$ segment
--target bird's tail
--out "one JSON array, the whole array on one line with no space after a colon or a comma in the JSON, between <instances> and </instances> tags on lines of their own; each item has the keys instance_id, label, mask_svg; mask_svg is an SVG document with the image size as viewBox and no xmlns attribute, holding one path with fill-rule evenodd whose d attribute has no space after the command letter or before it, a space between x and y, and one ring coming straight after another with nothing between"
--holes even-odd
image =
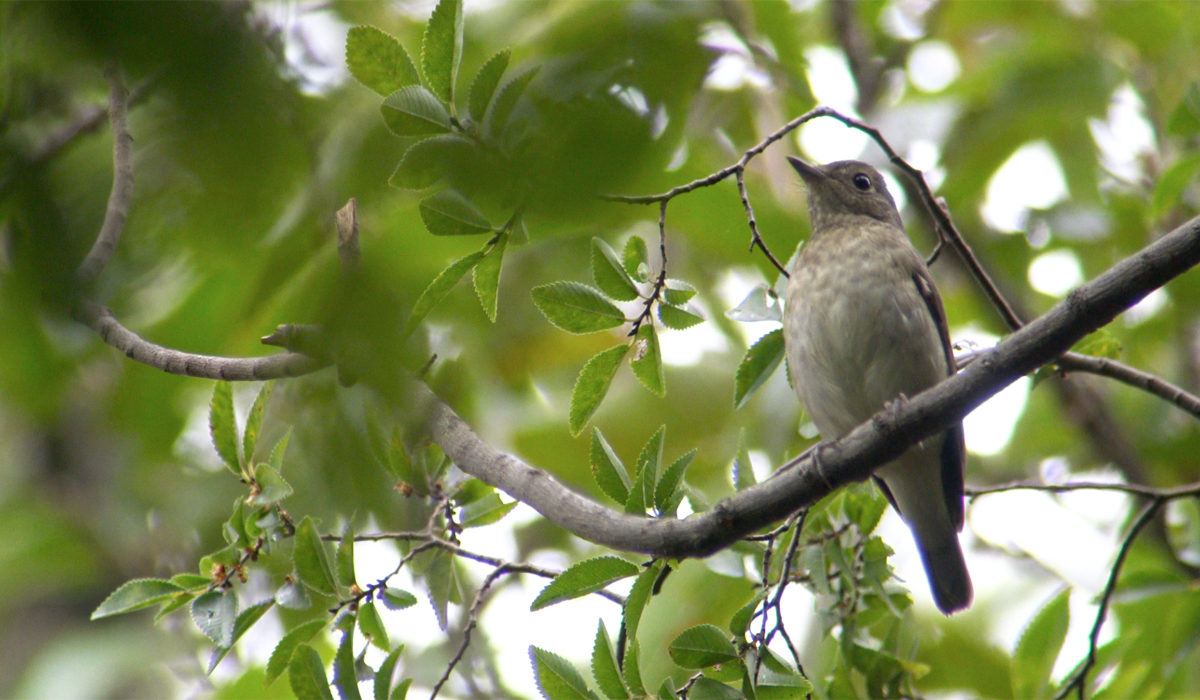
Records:
<instances>
[{"instance_id":1,"label":"bird's tail","mask_svg":"<svg viewBox=\"0 0 1200 700\"><path fill-rule=\"evenodd\" d=\"M968 607L973 600L973 589L970 577L956 532L951 531L938 533L937 537L923 536L914 530L913 534L926 572L935 603L941 612L948 615Z\"/></svg>"}]
</instances>

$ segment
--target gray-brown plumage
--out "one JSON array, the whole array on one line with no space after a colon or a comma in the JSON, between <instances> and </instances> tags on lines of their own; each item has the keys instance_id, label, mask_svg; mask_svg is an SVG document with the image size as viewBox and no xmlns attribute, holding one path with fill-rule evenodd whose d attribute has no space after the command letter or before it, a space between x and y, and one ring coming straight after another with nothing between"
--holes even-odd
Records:
<instances>
[{"instance_id":1,"label":"gray-brown plumage","mask_svg":"<svg viewBox=\"0 0 1200 700\"><path fill-rule=\"evenodd\" d=\"M916 395L955 372L944 307L923 260L911 245L891 195L878 171L863 163L849 160L814 167L796 158L788 158L806 184L812 231L792 269L787 291L784 324L788 363L798 396L826 440L835 440L867 420L891 401ZM969 607L974 594L957 535L963 525L963 469L965 454L961 422L940 435L929 437L877 471L874 478L913 533L938 608L947 614Z\"/></svg>"}]
</instances>

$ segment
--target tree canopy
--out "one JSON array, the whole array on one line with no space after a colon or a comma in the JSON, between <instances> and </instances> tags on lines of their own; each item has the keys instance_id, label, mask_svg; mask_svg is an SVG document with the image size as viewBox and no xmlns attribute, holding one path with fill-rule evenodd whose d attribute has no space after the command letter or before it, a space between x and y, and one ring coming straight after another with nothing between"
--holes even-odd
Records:
<instances>
[{"instance_id":1,"label":"tree canopy","mask_svg":"<svg viewBox=\"0 0 1200 700\"><path fill-rule=\"evenodd\" d=\"M1200 9L1187 2L1040 2L479 2L423 3L6 3L0 27L0 482L0 695L7 697L532 697L560 698L1189 697L1200 693L1200 322L1200 40ZM786 156L820 162L855 157L885 169L910 235L939 283L961 372L925 393L903 399L834 444L823 444L789 386L780 321L787 263L809 232L803 189ZM868 478L876 467L965 416L968 448L965 547L977 594L971 609L947 619L935 611L908 533Z\"/></svg>"}]
</instances>

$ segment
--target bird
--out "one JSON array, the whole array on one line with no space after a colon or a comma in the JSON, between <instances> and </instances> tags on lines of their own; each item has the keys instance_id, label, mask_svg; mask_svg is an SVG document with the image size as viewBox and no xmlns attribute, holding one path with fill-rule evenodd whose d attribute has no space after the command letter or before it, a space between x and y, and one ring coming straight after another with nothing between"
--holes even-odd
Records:
<instances>
[{"instance_id":1,"label":"bird","mask_svg":"<svg viewBox=\"0 0 1200 700\"><path fill-rule=\"evenodd\" d=\"M812 233L793 263L786 291L783 322L787 363L795 390L825 442L836 440L893 403L914 396L956 372L944 306L923 259L911 244L896 206L880 172L863 162L848 160L814 166L790 155L788 159L805 184ZM973 598L972 584L958 537L964 522L964 436L961 420L940 434L926 438L875 472L873 479L910 530L920 554L935 604L946 616L969 607Z\"/></svg>"}]
</instances>

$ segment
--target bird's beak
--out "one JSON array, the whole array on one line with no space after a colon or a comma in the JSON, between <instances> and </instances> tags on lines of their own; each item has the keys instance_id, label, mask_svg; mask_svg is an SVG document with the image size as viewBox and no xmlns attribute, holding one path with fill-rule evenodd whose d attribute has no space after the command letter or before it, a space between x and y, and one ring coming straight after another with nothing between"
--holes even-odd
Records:
<instances>
[{"instance_id":1,"label":"bird's beak","mask_svg":"<svg viewBox=\"0 0 1200 700\"><path fill-rule=\"evenodd\" d=\"M826 176L817 168L798 158L793 156L788 156L787 159L792 166L807 184L813 184L824 180Z\"/></svg>"}]
</instances>

